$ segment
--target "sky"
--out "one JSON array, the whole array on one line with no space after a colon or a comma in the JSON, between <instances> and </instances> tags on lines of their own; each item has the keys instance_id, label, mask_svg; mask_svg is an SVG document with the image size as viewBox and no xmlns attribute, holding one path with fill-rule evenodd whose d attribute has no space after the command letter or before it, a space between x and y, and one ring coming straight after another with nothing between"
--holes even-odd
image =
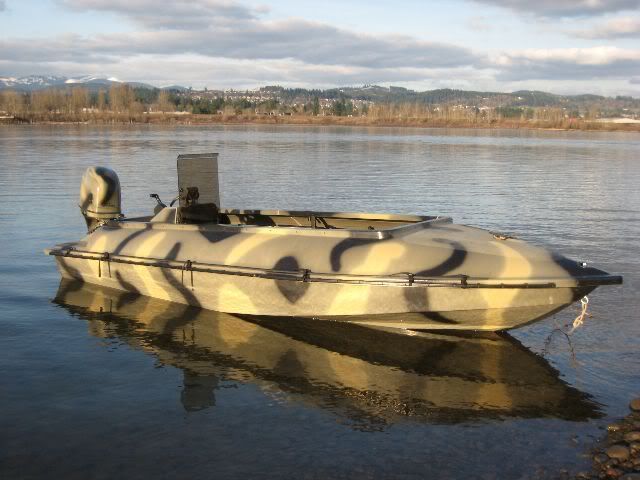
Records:
<instances>
[{"instance_id":1,"label":"sky","mask_svg":"<svg viewBox=\"0 0 640 480\"><path fill-rule=\"evenodd\" d=\"M370 84L401 86L418 90L445 88L490 91L542 90L562 94L589 93L640 97L640 0L455 0L441 1L397 0L393 1L337 0L310 1L298 0L175 0L0 0L0 78L45 74L67 76L97 75L164 86L177 84L201 89L252 88L271 84L289 87L322 88Z\"/></svg>"}]
</instances>

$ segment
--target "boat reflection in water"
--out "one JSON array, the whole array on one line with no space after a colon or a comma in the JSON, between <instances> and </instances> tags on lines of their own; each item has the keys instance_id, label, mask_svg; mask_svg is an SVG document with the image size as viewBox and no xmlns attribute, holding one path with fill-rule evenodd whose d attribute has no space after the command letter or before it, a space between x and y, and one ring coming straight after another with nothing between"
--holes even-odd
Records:
<instances>
[{"instance_id":1,"label":"boat reflection in water","mask_svg":"<svg viewBox=\"0 0 640 480\"><path fill-rule=\"evenodd\" d=\"M184 387L181 400L187 411L215 406L215 392L221 385L253 383L278 400L327 409L350 423L356 428L380 428L399 421L415 421L448 423L507 417L552 417L580 421L601 416L598 406L585 394L563 382L556 371L543 359L506 334L485 333L480 336L425 333L390 332L338 322L267 317L244 317L205 310L88 284L62 281L54 301L89 322L90 333L98 337L116 337L131 346L153 355L163 364L181 369L184 373Z\"/></svg>"}]
</instances>

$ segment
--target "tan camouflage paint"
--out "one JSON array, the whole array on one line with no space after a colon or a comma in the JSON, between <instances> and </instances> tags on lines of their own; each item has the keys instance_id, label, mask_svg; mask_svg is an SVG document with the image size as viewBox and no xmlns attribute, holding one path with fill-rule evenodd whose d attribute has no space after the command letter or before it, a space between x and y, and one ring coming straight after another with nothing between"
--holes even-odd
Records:
<instances>
[{"instance_id":1,"label":"tan camouflage paint","mask_svg":"<svg viewBox=\"0 0 640 480\"><path fill-rule=\"evenodd\" d=\"M400 323L382 318L347 319L355 322L414 328L433 328L499 330L529 322L571 303L588 289L578 288L574 277L548 251L515 239L500 240L486 230L436 221L419 223L420 228L356 231L323 228L234 225L179 225L157 222L110 222L75 245L76 250L138 258L154 258L280 271L297 271L307 269L315 273L378 276L401 276L407 273L429 277L467 276L471 279L515 283L554 282L557 288L478 288L407 286L289 281L202 272L190 272L104 261L57 257L62 274L111 287L134 291L154 297L232 313L295 316L366 316L400 313L434 312L439 318L415 315Z\"/></svg>"},{"instance_id":2,"label":"tan camouflage paint","mask_svg":"<svg viewBox=\"0 0 640 480\"><path fill-rule=\"evenodd\" d=\"M181 208L166 207L153 217L105 222L80 241L52 248L62 276L223 312L257 315L327 317L358 323L403 328L501 330L529 323L565 307L602 283L618 283L622 280L514 238L499 235L477 228L453 224L449 218L408 215L325 212L305 212L220 209L215 223L175 224ZM118 212L120 191L117 175L108 169L92 168L86 172L81 189L81 206L85 215L95 203L114 213L113 202L117 192ZM427 285L417 279L429 279L449 285ZM153 264L164 261L173 262L173 268ZM387 314L409 313L400 320ZM255 276L255 268L267 274ZM204 266L206 271L200 271L192 265ZM237 270L252 269L249 273Z\"/></svg>"}]
</instances>

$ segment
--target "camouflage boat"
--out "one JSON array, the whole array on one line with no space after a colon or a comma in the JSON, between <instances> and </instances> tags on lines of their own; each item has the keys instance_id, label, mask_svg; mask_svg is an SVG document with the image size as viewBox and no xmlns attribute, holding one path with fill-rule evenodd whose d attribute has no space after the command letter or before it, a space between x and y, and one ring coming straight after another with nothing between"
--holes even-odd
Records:
<instances>
[{"instance_id":1,"label":"camouflage boat","mask_svg":"<svg viewBox=\"0 0 640 480\"><path fill-rule=\"evenodd\" d=\"M385 214L267 210L244 210L221 208L218 185L217 154L178 156L179 204L163 205L158 196L153 216L126 219L122 216L120 184L115 171L99 167L88 168L83 177L79 203L90 233L85 238L46 250L55 257L62 276L222 312L340 320L369 325L413 329L505 330L535 321L568 306L600 285L621 283L621 278L517 239L477 228L454 224L450 217Z\"/></svg>"}]
</instances>

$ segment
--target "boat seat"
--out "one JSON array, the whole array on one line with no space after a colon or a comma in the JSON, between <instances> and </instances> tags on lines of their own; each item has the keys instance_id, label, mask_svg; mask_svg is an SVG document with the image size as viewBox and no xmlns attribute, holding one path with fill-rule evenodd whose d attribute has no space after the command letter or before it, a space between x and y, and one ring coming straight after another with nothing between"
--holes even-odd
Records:
<instances>
[{"instance_id":1,"label":"boat seat","mask_svg":"<svg viewBox=\"0 0 640 480\"><path fill-rule=\"evenodd\" d=\"M212 223L218 223L218 206L212 203L206 203L202 204L195 204L183 207L181 206L177 208L176 219L175 223L193 224Z\"/></svg>"}]
</instances>

